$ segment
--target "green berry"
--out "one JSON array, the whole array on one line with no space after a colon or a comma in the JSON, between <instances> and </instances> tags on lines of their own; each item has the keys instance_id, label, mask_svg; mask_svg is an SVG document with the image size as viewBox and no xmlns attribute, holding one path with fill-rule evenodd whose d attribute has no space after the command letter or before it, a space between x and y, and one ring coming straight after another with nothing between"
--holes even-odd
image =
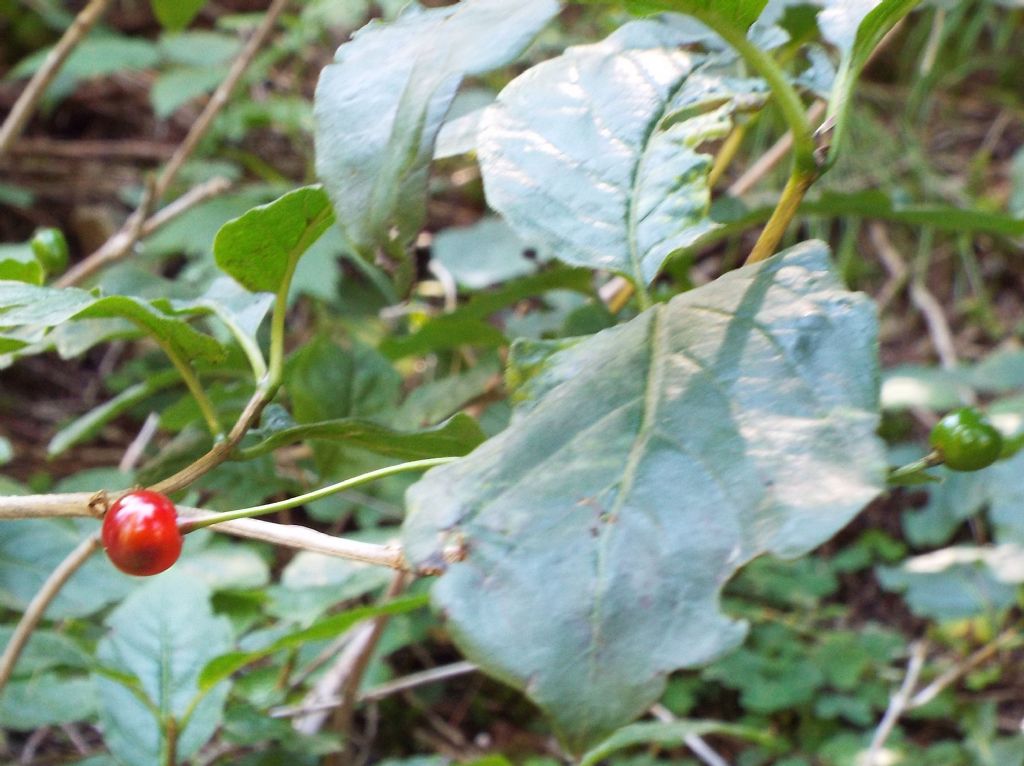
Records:
<instances>
[{"instance_id":1,"label":"green berry","mask_svg":"<svg viewBox=\"0 0 1024 766\"><path fill-rule=\"evenodd\" d=\"M939 421L933 429L930 436L930 444L939 454L948 468L959 471L974 471L987 467L1000 458L1003 447L1002 436L985 415L972 408L962 408L947 415Z\"/></svg>"},{"instance_id":2,"label":"green berry","mask_svg":"<svg viewBox=\"0 0 1024 766\"><path fill-rule=\"evenodd\" d=\"M31 249L36 258L42 265L46 272L50 274L57 274L63 272L68 265L69 251L67 242L61 230L54 228L41 228L36 231L30 242Z\"/></svg>"}]
</instances>

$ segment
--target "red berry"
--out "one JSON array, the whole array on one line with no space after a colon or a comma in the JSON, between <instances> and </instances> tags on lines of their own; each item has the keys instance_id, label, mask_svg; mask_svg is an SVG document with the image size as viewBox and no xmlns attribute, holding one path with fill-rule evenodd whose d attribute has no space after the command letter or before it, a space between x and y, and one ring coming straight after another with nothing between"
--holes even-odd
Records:
<instances>
[{"instance_id":1,"label":"red berry","mask_svg":"<svg viewBox=\"0 0 1024 766\"><path fill-rule=\"evenodd\" d=\"M172 566L179 557L182 546L182 537L177 526L177 512L172 502L165 495L147 490L137 490L124 495L112 504L104 517L101 536L103 544L112 563L123 572L141 576L158 574Z\"/></svg>"}]
</instances>

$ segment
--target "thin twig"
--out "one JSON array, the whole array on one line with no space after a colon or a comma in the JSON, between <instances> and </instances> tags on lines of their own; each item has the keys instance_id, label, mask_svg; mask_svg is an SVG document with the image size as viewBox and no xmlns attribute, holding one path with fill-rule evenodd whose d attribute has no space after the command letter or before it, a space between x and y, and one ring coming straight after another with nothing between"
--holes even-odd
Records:
<instances>
[{"instance_id":1,"label":"thin twig","mask_svg":"<svg viewBox=\"0 0 1024 766\"><path fill-rule=\"evenodd\" d=\"M955 348L953 335L941 304L920 280L915 279L911 281L910 290L911 300L924 317L932 342L943 368L949 370L955 369L958 365L958 358Z\"/></svg>"},{"instance_id":2,"label":"thin twig","mask_svg":"<svg viewBox=\"0 0 1024 766\"><path fill-rule=\"evenodd\" d=\"M77 140L62 140L45 137L23 138L9 148L8 153L13 157L30 157L41 156L50 160L59 159L69 159L79 162L87 160L119 160L162 161L168 159L177 147L173 144L157 143L153 141L124 139L114 140L91 139Z\"/></svg>"},{"instance_id":3,"label":"thin twig","mask_svg":"<svg viewBox=\"0 0 1024 766\"><path fill-rule=\"evenodd\" d=\"M91 0L75 19L59 41L47 55L42 65L32 78L14 105L0 129L0 156L6 153L23 130L47 88L73 50L108 9L112 0Z\"/></svg>"},{"instance_id":4,"label":"thin twig","mask_svg":"<svg viewBox=\"0 0 1024 766\"><path fill-rule=\"evenodd\" d=\"M328 535L302 526L282 524L255 519L238 519L220 523L211 527L212 530L236 536L346 559L403 571L409 568L399 545L369 543ZM178 506L179 515L185 518L200 519L214 515L211 511Z\"/></svg>"},{"instance_id":5,"label":"thin twig","mask_svg":"<svg viewBox=\"0 0 1024 766\"><path fill-rule=\"evenodd\" d=\"M29 604L18 623L0 659L0 690L2 690L10 678L18 658L48 607L68 580L100 546L99 534L93 534L83 540L52 572Z\"/></svg>"},{"instance_id":6,"label":"thin twig","mask_svg":"<svg viewBox=\"0 0 1024 766\"><path fill-rule=\"evenodd\" d=\"M241 78L272 31L279 17L288 4L290 0L273 0L260 24L233 62L226 77L216 89L180 146L159 175L156 183L157 199L162 198L176 177L182 166L208 131L219 112L223 109Z\"/></svg>"},{"instance_id":7,"label":"thin twig","mask_svg":"<svg viewBox=\"0 0 1024 766\"><path fill-rule=\"evenodd\" d=\"M371 656L388 621L388 616L379 616L354 628L352 638L333 665L307 695L306 701L310 704L339 696L342 704L332 706L334 722L340 731L347 733L351 725L351 716L356 703L358 688ZM293 728L300 733L314 734L321 730L328 717L328 711L319 711L296 719L293 723ZM388 600L400 594L409 580L404 573L396 573L383 599Z\"/></svg>"},{"instance_id":8,"label":"thin twig","mask_svg":"<svg viewBox=\"0 0 1024 766\"><path fill-rule=\"evenodd\" d=\"M863 766L880 766L879 757L885 743L900 717L908 708L908 704L924 664L926 649L924 642L917 641L911 647L911 655L903 681L899 689L892 697L884 715L872 738Z\"/></svg>"},{"instance_id":9,"label":"thin twig","mask_svg":"<svg viewBox=\"0 0 1024 766\"><path fill-rule=\"evenodd\" d=\"M707 766L729 766L728 762L721 756L701 737L695 734L689 734L684 737L684 744ZM660 721L664 723L672 723L678 720L674 714L663 705L659 703L650 708L651 714Z\"/></svg>"},{"instance_id":10,"label":"thin twig","mask_svg":"<svg viewBox=\"0 0 1024 766\"><path fill-rule=\"evenodd\" d=\"M61 494L39 495L0 496L0 521L17 519L68 517L86 517L98 515L89 508L95 494L82 492Z\"/></svg>"},{"instance_id":11,"label":"thin twig","mask_svg":"<svg viewBox=\"0 0 1024 766\"><path fill-rule=\"evenodd\" d=\"M359 702L369 702L381 700L400 692L475 672L479 669L477 665L468 661L461 661L410 674L367 690L359 695ZM307 704L276 708L269 711L272 718L285 718L303 716L311 713L330 710L343 703L339 696Z\"/></svg>"},{"instance_id":12,"label":"thin twig","mask_svg":"<svg viewBox=\"0 0 1024 766\"><path fill-rule=\"evenodd\" d=\"M961 663L955 665L941 674L927 686L916 693L907 703L908 710L923 706L929 703L946 688L975 668L985 662L1007 645L1021 638L1020 625L1015 625L1003 632L993 640L973 653Z\"/></svg>"},{"instance_id":13,"label":"thin twig","mask_svg":"<svg viewBox=\"0 0 1024 766\"><path fill-rule=\"evenodd\" d=\"M884 267L889 274L889 278L880 291L876 299L879 314L883 314L885 309L906 285L909 280L910 272L900 253L892 244L885 232L883 224L874 221L868 228L869 236Z\"/></svg>"},{"instance_id":14,"label":"thin twig","mask_svg":"<svg viewBox=\"0 0 1024 766\"><path fill-rule=\"evenodd\" d=\"M156 412L150 412L136 436L126 449L117 469L123 473L130 473L135 469L145 450L156 433L159 426L160 419Z\"/></svg>"},{"instance_id":15,"label":"thin twig","mask_svg":"<svg viewBox=\"0 0 1024 766\"><path fill-rule=\"evenodd\" d=\"M261 384L250 398L235 424L226 437L214 443L210 450L195 461L171 476L155 484L151 489L167 494L185 488L204 475L227 460L253 424L257 422L264 408L270 400L271 394Z\"/></svg>"},{"instance_id":16,"label":"thin twig","mask_svg":"<svg viewBox=\"0 0 1024 766\"><path fill-rule=\"evenodd\" d=\"M271 32L290 0L273 0L259 26L233 62L228 74L211 96L203 110L182 142L159 174L154 184L153 201L159 201L166 194L182 167L209 130L216 117L226 104L242 76L251 63ZM77 284L105 265L125 257L131 250L144 228L146 214L140 206L128 219L119 231L112 236L106 243L64 275L57 285L63 287Z\"/></svg>"},{"instance_id":17,"label":"thin twig","mask_svg":"<svg viewBox=\"0 0 1024 766\"><path fill-rule=\"evenodd\" d=\"M941 304L927 288L919 268L910 281L909 293L912 302L924 318L934 347L944 369L954 369L958 364L953 335ZM868 231L871 242L883 263L892 276L890 283L893 287L886 291L886 301L891 300L893 293L907 281L909 275L904 260L890 239L884 225L876 222L869 226Z\"/></svg>"},{"instance_id":18,"label":"thin twig","mask_svg":"<svg viewBox=\"0 0 1024 766\"><path fill-rule=\"evenodd\" d=\"M399 546L374 544L334 537L305 527L273 523L257 519L240 519L215 525L210 529L226 534L319 553L399 570L410 569ZM71 517L94 517L100 514L93 507L97 498L96 493L68 493L64 494L17 496L0 496L0 521L13 519ZM182 506L177 509L181 517L197 519L214 515L212 511Z\"/></svg>"},{"instance_id":19,"label":"thin twig","mask_svg":"<svg viewBox=\"0 0 1024 766\"><path fill-rule=\"evenodd\" d=\"M208 200L225 192L232 187L231 181L225 177L217 176L195 187L149 217L142 226L141 233L142 238L148 237L174 219L196 206Z\"/></svg>"}]
</instances>

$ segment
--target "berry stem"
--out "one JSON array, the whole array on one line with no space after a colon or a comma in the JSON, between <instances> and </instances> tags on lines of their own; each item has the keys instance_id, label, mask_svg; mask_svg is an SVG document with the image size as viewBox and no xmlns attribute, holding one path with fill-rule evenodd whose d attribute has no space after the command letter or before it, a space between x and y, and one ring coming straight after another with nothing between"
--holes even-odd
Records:
<instances>
[{"instance_id":1,"label":"berry stem","mask_svg":"<svg viewBox=\"0 0 1024 766\"><path fill-rule=\"evenodd\" d=\"M201 519L189 520L180 523L179 528L182 534L223 522L254 517L289 509L390 476L410 471L423 470L453 462L459 457L443 457L412 461L371 471L313 491L277 502L216 514Z\"/></svg>"}]
</instances>

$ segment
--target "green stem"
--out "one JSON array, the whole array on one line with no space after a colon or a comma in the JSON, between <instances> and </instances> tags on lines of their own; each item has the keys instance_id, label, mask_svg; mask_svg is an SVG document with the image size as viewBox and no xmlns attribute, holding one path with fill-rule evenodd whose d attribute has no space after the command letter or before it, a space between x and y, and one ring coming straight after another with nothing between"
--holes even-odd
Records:
<instances>
[{"instance_id":1,"label":"green stem","mask_svg":"<svg viewBox=\"0 0 1024 766\"><path fill-rule=\"evenodd\" d=\"M944 461L937 451L932 451L927 455L917 460L903 466L890 470L887 479L888 483L899 483L907 477L914 476L929 468L942 465Z\"/></svg>"},{"instance_id":2,"label":"green stem","mask_svg":"<svg viewBox=\"0 0 1024 766\"><path fill-rule=\"evenodd\" d=\"M721 21L714 12L696 15L704 23L715 31L737 51L749 66L765 79L793 136L794 158L794 175L798 169L802 173L818 173L818 164L814 156L815 148L813 133L803 103L781 68L773 58L749 41L744 32L726 22Z\"/></svg>"},{"instance_id":3,"label":"green stem","mask_svg":"<svg viewBox=\"0 0 1024 766\"><path fill-rule=\"evenodd\" d=\"M793 160L791 174L774 213L759 238L746 263L753 263L766 259L774 253L807 190L821 172L816 158L813 132L803 103L799 95L787 79L784 71L772 57L749 41L744 31L719 18L714 11L694 14L724 39L740 54L747 64L767 82L793 137Z\"/></svg>"},{"instance_id":4,"label":"green stem","mask_svg":"<svg viewBox=\"0 0 1024 766\"><path fill-rule=\"evenodd\" d=\"M165 761L165 766L176 766L177 762L177 744L179 731L177 722L173 716L168 716L165 720L166 754Z\"/></svg>"},{"instance_id":5,"label":"green stem","mask_svg":"<svg viewBox=\"0 0 1024 766\"><path fill-rule=\"evenodd\" d=\"M218 439L223 436L223 429L212 403L206 394L197 376L189 363L178 355L173 346L162 339L154 338L181 376L186 386L197 403L210 431L214 438Z\"/></svg>"},{"instance_id":6,"label":"green stem","mask_svg":"<svg viewBox=\"0 0 1024 766\"><path fill-rule=\"evenodd\" d=\"M456 457L443 457L412 461L371 471L301 495L277 502L216 514L205 518L182 522L179 527L182 534L223 522L259 516L300 506L313 501L384 478L406 472L426 469L446 464L460 459Z\"/></svg>"},{"instance_id":7,"label":"green stem","mask_svg":"<svg viewBox=\"0 0 1024 766\"><path fill-rule=\"evenodd\" d=\"M746 264L756 263L765 260L773 254L797 211L807 190L816 178L816 174L807 174L794 169L794 174L790 176L776 206L747 259Z\"/></svg>"},{"instance_id":8,"label":"green stem","mask_svg":"<svg viewBox=\"0 0 1024 766\"><path fill-rule=\"evenodd\" d=\"M277 293L272 317L268 374L261 385L268 401L281 383L283 373L284 348L285 334L285 322L287 314L287 302L291 281L298 263L299 258L291 258L289 262L281 285Z\"/></svg>"},{"instance_id":9,"label":"green stem","mask_svg":"<svg viewBox=\"0 0 1024 766\"><path fill-rule=\"evenodd\" d=\"M236 340L246 356L257 382L263 379L267 373L267 366L260 348L253 338L243 331L241 327L225 312L216 314Z\"/></svg>"}]
</instances>

